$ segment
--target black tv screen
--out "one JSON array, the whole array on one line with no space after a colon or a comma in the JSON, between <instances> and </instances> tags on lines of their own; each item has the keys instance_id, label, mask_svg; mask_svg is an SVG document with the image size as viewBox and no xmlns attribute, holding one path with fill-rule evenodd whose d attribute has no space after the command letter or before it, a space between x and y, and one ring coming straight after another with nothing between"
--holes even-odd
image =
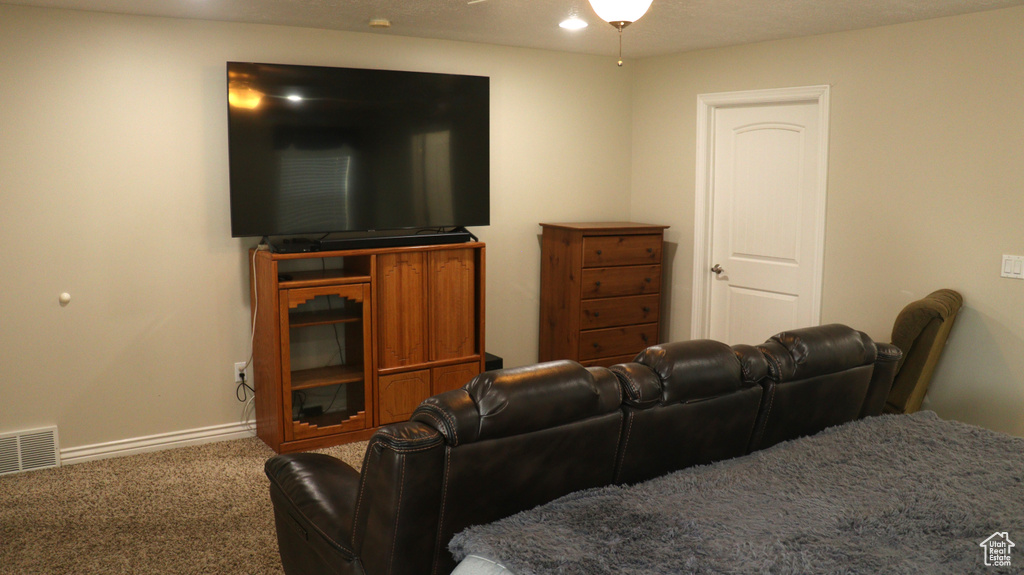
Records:
<instances>
[{"instance_id":1,"label":"black tv screen","mask_svg":"<svg viewBox=\"0 0 1024 575\"><path fill-rule=\"evenodd\" d=\"M288 235L364 231L426 229L489 225L489 77L400 71L227 62L231 228L233 237Z\"/></svg>"}]
</instances>

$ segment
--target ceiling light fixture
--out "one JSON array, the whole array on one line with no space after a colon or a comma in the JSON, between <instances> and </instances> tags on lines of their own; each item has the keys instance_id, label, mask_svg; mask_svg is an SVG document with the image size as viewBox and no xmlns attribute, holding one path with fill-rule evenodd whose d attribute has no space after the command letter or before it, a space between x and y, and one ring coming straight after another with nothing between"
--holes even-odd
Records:
<instances>
[{"instance_id":1,"label":"ceiling light fixture","mask_svg":"<svg viewBox=\"0 0 1024 575\"><path fill-rule=\"evenodd\" d=\"M622 29L641 18L650 7L652 0L589 0L592 7L597 15L617 29L619 33L619 55L618 66L622 67Z\"/></svg>"}]
</instances>

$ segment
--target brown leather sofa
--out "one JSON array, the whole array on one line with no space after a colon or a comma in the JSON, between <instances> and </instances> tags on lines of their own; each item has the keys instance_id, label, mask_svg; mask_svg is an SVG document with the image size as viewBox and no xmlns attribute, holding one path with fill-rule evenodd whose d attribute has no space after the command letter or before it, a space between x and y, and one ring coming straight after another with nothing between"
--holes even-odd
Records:
<instances>
[{"instance_id":1,"label":"brown leather sofa","mask_svg":"<svg viewBox=\"0 0 1024 575\"><path fill-rule=\"evenodd\" d=\"M455 564L446 547L452 535L471 525L490 522L585 488L642 481L685 467L728 458L881 411L901 352L891 344L874 344L866 335L844 326L830 325L786 332L757 347L700 340L651 346L629 363L607 369L563 361L483 373L462 388L424 400L410 421L381 427L369 442L361 473L331 456L307 453L274 456L266 464L282 562L286 574L436 575L450 573Z\"/></svg>"}]
</instances>

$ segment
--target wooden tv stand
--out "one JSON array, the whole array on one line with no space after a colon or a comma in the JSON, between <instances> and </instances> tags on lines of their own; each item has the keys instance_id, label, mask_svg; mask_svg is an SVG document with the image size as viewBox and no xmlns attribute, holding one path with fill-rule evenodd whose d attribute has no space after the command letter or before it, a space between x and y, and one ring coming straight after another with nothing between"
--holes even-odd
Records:
<instances>
[{"instance_id":1,"label":"wooden tv stand","mask_svg":"<svg viewBox=\"0 0 1024 575\"><path fill-rule=\"evenodd\" d=\"M253 365L257 435L279 454L367 439L379 425L406 420L423 398L460 387L484 369L484 294L485 244L478 242L456 244L283 254L250 249L250 289L254 321Z\"/></svg>"}]
</instances>

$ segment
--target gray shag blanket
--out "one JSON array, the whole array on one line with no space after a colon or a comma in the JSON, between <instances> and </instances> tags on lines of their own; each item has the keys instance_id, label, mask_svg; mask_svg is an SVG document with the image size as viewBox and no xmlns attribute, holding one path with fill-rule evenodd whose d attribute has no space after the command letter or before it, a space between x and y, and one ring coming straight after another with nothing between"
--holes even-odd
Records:
<instances>
[{"instance_id":1,"label":"gray shag blanket","mask_svg":"<svg viewBox=\"0 0 1024 575\"><path fill-rule=\"evenodd\" d=\"M930 411L911 415L883 415L831 428L815 436L789 441L748 456L684 470L632 486L612 486L573 493L552 502L487 525L470 527L454 537L449 548L458 561L471 554L499 560L517 575L628 575L737 573L924 574L1005 573L1023 569L1024 560L1024 439L940 418ZM1011 549L1011 569L984 566L982 542L999 531L1019 540L1017 550Z\"/></svg>"}]
</instances>

